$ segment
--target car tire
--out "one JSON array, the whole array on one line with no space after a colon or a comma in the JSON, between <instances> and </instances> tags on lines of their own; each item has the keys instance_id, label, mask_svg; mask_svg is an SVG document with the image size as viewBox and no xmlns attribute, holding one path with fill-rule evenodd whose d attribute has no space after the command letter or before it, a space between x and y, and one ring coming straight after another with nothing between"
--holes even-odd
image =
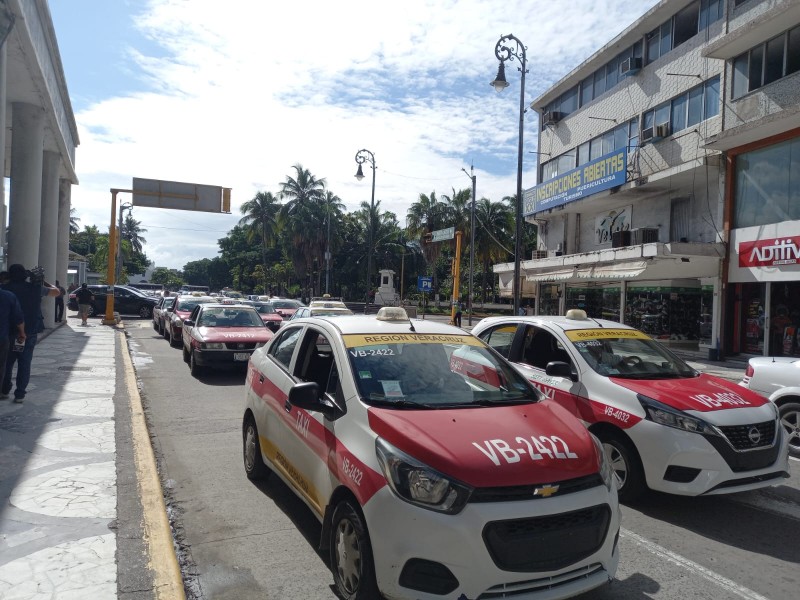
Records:
<instances>
[{"instance_id":1,"label":"car tire","mask_svg":"<svg viewBox=\"0 0 800 600\"><path fill-rule=\"evenodd\" d=\"M158 332L158 325L157 321L153 320L152 322L152 326L154 330Z\"/></svg>"},{"instance_id":2,"label":"car tire","mask_svg":"<svg viewBox=\"0 0 800 600\"><path fill-rule=\"evenodd\" d=\"M612 470L617 480L617 489L620 502L628 503L636 501L647 489L642 463L637 451L632 442L622 435L612 432L599 434L608 461L610 461Z\"/></svg>"},{"instance_id":3,"label":"car tire","mask_svg":"<svg viewBox=\"0 0 800 600\"><path fill-rule=\"evenodd\" d=\"M796 402L787 402L779 407L780 420L785 432L789 437L789 455L795 458L800 458L800 403Z\"/></svg>"},{"instance_id":4,"label":"car tire","mask_svg":"<svg viewBox=\"0 0 800 600\"><path fill-rule=\"evenodd\" d=\"M264 462L262 457L257 428L254 418L248 414L243 423L243 461L246 475L248 479L253 481L266 479L271 472Z\"/></svg>"},{"instance_id":5,"label":"car tire","mask_svg":"<svg viewBox=\"0 0 800 600\"><path fill-rule=\"evenodd\" d=\"M152 310L150 306L148 305L142 305L139 309L138 313L140 317L144 319L149 318L152 316Z\"/></svg>"},{"instance_id":6,"label":"car tire","mask_svg":"<svg viewBox=\"0 0 800 600\"><path fill-rule=\"evenodd\" d=\"M201 374L202 368L198 365L196 360L194 351L191 351L189 358L189 362L190 372L193 377L197 378Z\"/></svg>"},{"instance_id":7,"label":"car tire","mask_svg":"<svg viewBox=\"0 0 800 600\"><path fill-rule=\"evenodd\" d=\"M170 327L169 332L169 342L171 347L177 347L181 341L179 338L177 338L172 327Z\"/></svg>"},{"instance_id":8,"label":"car tire","mask_svg":"<svg viewBox=\"0 0 800 600\"><path fill-rule=\"evenodd\" d=\"M190 355L189 351L184 344L182 348L183 352L183 358L184 362L189 363L190 361Z\"/></svg>"},{"instance_id":9,"label":"car tire","mask_svg":"<svg viewBox=\"0 0 800 600\"><path fill-rule=\"evenodd\" d=\"M377 586L371 546L363 514L350 500L343 500L334 509L330 531L330 562L335 584L342 598L346 600L368 600L380 597Z\"/></svg>"}]
</instances>

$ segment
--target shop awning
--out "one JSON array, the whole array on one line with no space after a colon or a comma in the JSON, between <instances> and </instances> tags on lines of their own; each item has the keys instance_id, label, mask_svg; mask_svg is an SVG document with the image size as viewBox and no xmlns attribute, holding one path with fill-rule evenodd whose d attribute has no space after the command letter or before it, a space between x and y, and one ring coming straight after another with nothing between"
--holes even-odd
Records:
<instances>
[{"instance_id":1,"label":"shop awning","mask_svg":"<svg viewBox=\"0 0 800 600\"><path fill-rule=\"evenodd\" d=\"M526 281L535 282L558 281L562 281L570 279L575 275L575 267L570 267L568 268L559 269L541 273L537 273L526 275Z\"/></svg>"},{"instance_id":2,"label":"shop awning","mask_svg":"<svg viewBox=\"0 0 800 600\"><path fill-rule=\"evenodd\" d=\"M636 261L634 262L629 262L595 266L577 269L575 276L580 279L597 279L606 280L627 279L634 278L644 272L648 264L644 261Z\"/></svg>"}]
</instances>

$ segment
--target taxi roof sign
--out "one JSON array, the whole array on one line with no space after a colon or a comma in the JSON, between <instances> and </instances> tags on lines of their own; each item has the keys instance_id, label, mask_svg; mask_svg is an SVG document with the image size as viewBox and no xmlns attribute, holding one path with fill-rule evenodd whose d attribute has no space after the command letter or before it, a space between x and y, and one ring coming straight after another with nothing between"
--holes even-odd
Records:
<instances>
[{"instance_id":1,"label":"taxi roof sign","mask_svg":"<svg viewBox=\"0 0 800 600\"><path fill-rule=\"evenodd\" d=\"M379 309L377 316L377 320L386 321L410 321L407 312L401 307L395 307L387 306Z\"/></svg>"}]
</instances>

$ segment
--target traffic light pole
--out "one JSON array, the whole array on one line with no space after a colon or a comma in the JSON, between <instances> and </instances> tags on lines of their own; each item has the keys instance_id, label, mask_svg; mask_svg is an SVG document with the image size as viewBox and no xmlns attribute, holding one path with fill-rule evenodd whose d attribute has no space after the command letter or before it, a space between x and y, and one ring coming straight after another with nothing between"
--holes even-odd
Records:
<instances>
[{"instance_id":1,"label":"traffic light pole","mask_svg":"<svg viewBox=\"0 0 800 600\"><path fill-rule=\"evenodd\" d=\"M459 301L460 287L460 269L461 247L461 242L462 232L455 231L456 245L455 255L453 261L453 287L451 313L451 324L455 324L455 315L457 311L457 306Z\"/></svg>"}]
</instances>

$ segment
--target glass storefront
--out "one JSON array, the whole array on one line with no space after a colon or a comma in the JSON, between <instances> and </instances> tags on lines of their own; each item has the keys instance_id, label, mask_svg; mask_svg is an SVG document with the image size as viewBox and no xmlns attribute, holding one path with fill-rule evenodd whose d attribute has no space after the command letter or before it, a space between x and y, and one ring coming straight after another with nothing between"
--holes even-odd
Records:
<instances>
[{"instance_id":1,"label":"glass storefront","mask_svg":"<svg viewBox=\"0 0 800 600\"><path fill-rule=\"evenodd\" d=\"M671 281L634 283L629 284L626 299L625 323L639 329L657 339L684 340L698 340L702 337L700 332L703 315L703 296L699 281L686 280L679 283ZM708 334L710 338L710 319Z\"/></svg>"},{"instance_id":2,"label":"glass storefront","mask_svg":"<svg viewBox=\"0 0 800 600\"><path fill-rule=\"evenodd\" d=\"M621 287L617 284L610 285L595 284L567 286L565 310L572 308L584 309L589 317L606 319L619 322L619 311Z\"/></svg>"},{"instance_id":3,"label":"glass storefront","mask_svg":"<svg viewBox=\"0 0 800 600\"><path fill-rule=\"evenodd\" d=\"M560 287L558 284L550 283L542 283L540 287L539 305L538 310L540 315L559 315L559 304L561 295L559 291Z\"/></svg>"},{"instance_id":4,"label":"glass storefront","mask_svg":"<svg viewBox=\"0 0 800 600\"><path fill-rule=\"evenodd\" d=\"M771 284L770 311L769 352L770 356L800 356L800 305L797 300L800 296L800 282L776 282Z\"/></svg>"},{"instance_id":5,"label":"glass storefront","mask_svg":"<svg viewBox=\"0 0 800 600\"><path fill-rule=\"evenodd\" d=\"M757 283L737 284L737 295L740 300L741 319L740 336L740 351L749 354L764 355L764 332L766 316L765 311L765 285Z\"/></svg>"}]
</instances>

